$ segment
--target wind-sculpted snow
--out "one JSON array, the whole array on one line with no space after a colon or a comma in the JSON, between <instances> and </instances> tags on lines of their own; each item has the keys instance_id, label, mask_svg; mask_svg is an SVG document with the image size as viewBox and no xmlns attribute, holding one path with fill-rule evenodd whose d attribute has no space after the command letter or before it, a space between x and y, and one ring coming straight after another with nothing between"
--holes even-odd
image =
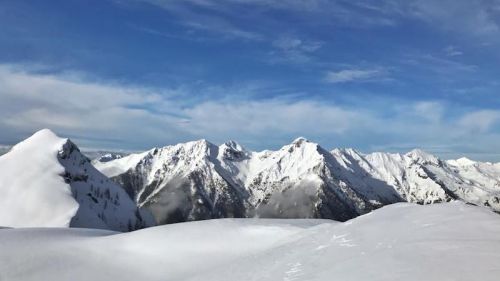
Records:
<instances>
[{"instance_id":1,"label":"wind-sculpted snow","mask_svg":"<svg viewBox=\"0 0 500 281\"><path fill-rule=\"evenodd\" d=\"M204 140L164 147L106 162L95 162L96 168L123 186L140 207L150 208L159 224L173 222L228 217L313 218L325 218L343 221L371 211L385 205L403 201L424 204L444 202L460 199L473 204L489 206L496 211L500 211L500 165L460 160L446 162L420 150L414 150L406 154L373 153L365 155L352 149L335 149L330 152L302 137L276 151L251 152L233 141L217 146Z\"/></svg>"},{"instance_id":2,"label":"wind-sculpted snow","mask_svg":"<svg viewBox=\"0 0 500 281\"><path fill-rule=\"evenodd\" d=\"M29 138L13 147L10 152L0 157L0 226L23 227L85 227L126 231L153 225L153 218L145 211L140 211L122 188L95 169L87 158L81 154L78 148L70 140L60 138L48 130L41 130Z\"/></svg>"},{"instance_id":3,"label":"wind-sculpted snow","mask_svg":"<svg viewBox=\"0 0 500 281\"><path fill-rule=\"evenodd\" d=\"M75 229L0 229L0 280L26 281L31 280L94 280L132 280L161 281L192 280L214 281L255 280L263 281L290 280L427 280L431 281L452 280L497 280L500 270L500 217L487 209L457 202L423 206L404 203L391 205L343 223L325 220L225 219L183 223L154 227L123 234L99 230Z\"/></svg>"},{"instance_id":4,"label":"wind-sculpted snow","mask_svg":"<svg viewBox=\"0 0 500 281\"><path fill-rule=\"evenodd\" d=\"M65 172L64 168L58 161L58 151L61 150L66 141L55 136L48 131L41 131L13 147L10 152L0 157L0 226L68 226L78 210L78 203L73 198L70 186L64 182L63 176ZM39 149L45 145L45 149Z\"/></svg>"}]
</instances>

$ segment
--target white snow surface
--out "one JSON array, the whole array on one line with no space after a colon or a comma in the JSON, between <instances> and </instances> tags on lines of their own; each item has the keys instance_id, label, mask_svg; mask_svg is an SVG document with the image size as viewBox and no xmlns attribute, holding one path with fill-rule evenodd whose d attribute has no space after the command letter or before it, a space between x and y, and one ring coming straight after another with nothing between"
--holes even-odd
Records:
<instances>
[{"instance_id":1,"label":"white snow surface","mask_svg":"<svg viewBox=\"0 0 500 281\"><path fill-rule=\"evenodd\" d=\"M16 280L20 281L37 280L161 280L165 281L184 280L224 281L245 280L385 280L486 280L497 280L500 273L500 217L487 209L457 202L425 206L402 203L390 205L343 223L320 220L225 219L183 223L154 227L123 234L100 230L39 228L25 229L0 229L0 280Z\"/></svg>"},{"instance_id":2,"label":"white snow surface","mask_svg":"<svg viewBox=\"0 0 500 281\"><path fill-rule=\"evenodd\" d=\"M64 168L58 161L57 154L67 140L56 137L50 130L43 130L36 133L30 138L14 146L9 153L0 156L0 200L0 225L13 227L22 226L37 226L41 227L58 226L69 226L71 220L78 210L78 204L72 195L70 186L63 181Z\"/></svg>"},{"instance_id":3,"label":"white snow surface","mask_svg":"<svg viewBox=\"0 0 500 281\"><path fill-rule=\"evenodd\" d=\"M7 154L0 156L0 226L17 227L84 227L125 231L153 225L154 223L152 216L146 212L138 209L134 203L122 188L95 169L87 158L81 154L78 148L68 139L60 138L47 128L39 131L29 138L14 146Z\"/></svg>"},{"instance_id":4,"label":"white snow surface","mask_svg":"<svg viewBox=\"0 0 500 281\"><path fill-rule=\"evenodd\" d=\"M104 174L109 177L113 177L117 175L121 174L125 172L131 168L137 165L141 159L148 155L149 151L141 153L127 155L126 157L122 157L117 159L111 160L113 163L113 165L106 165L107 162L99 161L93 161L92 164L99 170Z\"/></svg>"}]
</instances>

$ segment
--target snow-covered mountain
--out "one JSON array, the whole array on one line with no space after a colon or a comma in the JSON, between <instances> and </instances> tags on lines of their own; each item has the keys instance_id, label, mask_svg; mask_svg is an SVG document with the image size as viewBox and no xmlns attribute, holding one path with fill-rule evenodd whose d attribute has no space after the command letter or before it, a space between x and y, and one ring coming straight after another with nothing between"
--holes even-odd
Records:
<instances>
[{"instance_id":1,"label":"snow-covered mountain","mask_svg":"<svg viewBox=\"0 0 500 281\"><path fill-rule=\"evenodd\" d=\"M327 151L317 144L302 138L298 139L276 151L251 152L232 140L217 147L206 140L185 143L160 148L110 161L94 163L97 169L123 186L139 206L148 208L152 211L158 223L226 217L328 218L344 221L388 204L405 201L423 204L443 202L460 199L473 204L490 206L494 211L500 211L500 165L461 160L445 161L419 150L415 150L405 154L374 153L365 155L352 149L338 149Z\"/></svg>"},{"instance_id":2,"label":"snow-covered mountain","mask_svg":"<svg viewBox=\"0 0 500 281\"><path fill-rule=\"evenodd\" d=\"M93 162L105 162L117 159L119 159L131 153L121 152L112 151L98 150L83 150L82 153L83 154L87 157Z\"/></svg>"},{"instance_id":3,"label":"snow-covered mountain","mask_svg":"<svg viewBox=\"0 0 500 281\"><path fill-rule=\"evenodd\" d=\"M248 196L247 192L231 181L217 157L220 148L204 140L160 148L156 148L140 154L134 154L112 161L95 163L96 167L107 176L112 177L125 188L131 197L135 199L138 206L147 208L152 211L158 223L165 223L223 217L245 217L245 201Z\"/></svg>"},{"instance_id":4,"label":"snow-covered mountain","mask_svg":"<svg viewBox=\"0 0 500 281\"><path fill-rule=\"evenodd\" d=\"M367 155L366 158L371 165L371 173L376 177L385 181L396 189L406 201L424 204L448 201L458 199L472 204L487 206L500 213L500 164L474 162L465 158L454 160L444 161L420 150L414 150L404 155L399 154L375 153Z\"/></svg>"},{"instance_id":5,"label":"snow-covered mountain","mask_svg":"<svg viewBox=\"0 0 500 281\"><path fill-rule=\"evenodd\" d=\"M84 229L0 229L0 280L15 280L19 281L42 280L60 281L65 280L149 280L195 280L212 281L257 280L261 281L292 280L298 281L357 280L389 281L396 280L471 280L494 281L499 280L500 264L500 217L484 207L477 207L457 202L429 206L401 203L382 208L344 223L325 220L222 219L165 225L124 233Z\"/></svg>"},{"instance_id":6,"label":"snow-covered mountain","mask_svg":"<svg viewBox=\"0 0 500 281\"><path fill-rule=\"evenodd\" d=\"M59 138L49 130L45 129L38 132L29 138L16 145L5 155L0 156L0 226L25 227L81 227L96 228L123 231L137 229L152 225L154 221L148 211L139 210L127 194L122 188L95 169L88 158L81 154L77 146L67 139Z\"/></svg>"}]
</instances>

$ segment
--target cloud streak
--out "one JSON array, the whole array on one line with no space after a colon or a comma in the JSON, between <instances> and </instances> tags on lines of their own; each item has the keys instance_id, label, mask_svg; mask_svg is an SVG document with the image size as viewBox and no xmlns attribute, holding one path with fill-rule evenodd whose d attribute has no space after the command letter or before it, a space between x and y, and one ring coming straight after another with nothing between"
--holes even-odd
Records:
<instances>
[{"instance_id":1,"label":"cloud streak","mask_svg":"<svg viewBox=\"0 0 500 281\"><path fill-rule=\"evenodd\" d=\"M348 105L311 99L298 100L283 98L252 100L236 99L222 95L218 100L213 99L187 104L184 98L192 93L188 90L163 89L159 90L85 81L74 76L34 74L27 69L6 65L0 65L0 119L1 143L18 141L36 130L47 127L63 135L72 137L83 146L108 148L143 149L156 145L164 145L201 138L206 138L218 143L231 139L239 140L253 149L276 148L300 135L309 137L329 148L335 146L352 146L367 150L410 143L423 148L446 144L448 150L461 154L459 150L475 149L485 153L500 150L500 134L498 126L500 119L500 110L475 110L453 107L441 101L424 101L412 102L379 98ZM228 89L220 88L223 93Z\"/></svg>"},{"instance_id":2,"label":"cloud streak","mask_svg":"<svg viewBox=\"0 0 500 281\"><path fill-rule=\"evenodd\" d=\"M312 54L317 51L323 46L323 42L318 41L304 40L299 38L295 36L282 36L272 42L272 46L278 51L270 54L279 56L278 60L282 59L283 61L295 63L306 63L312 61Z\"/></svg>"},{"instance_id":3,"label":"cloud streak","mask_svg":"<svg viewBox=\"0 0 500 281\"><path fill-rule=\"evenodd\" d=\"M376 27L397 25L409 18L423 22L436 27L444 31L452 31L485 38L494 35L498 35L500 28L498 3L494 1L472 0L445 0L441 1L425 0L396 1L392 0L382 0L378 1L366 0L357 0L353 1L339 0L335 1L321 0L293 1L265 0L223 0L219 1L205 0L189 0L185 1L173 0L142 0L172 12L181 17L193 20L198 16L207 14L199 11L209 12L211 16L198 23L196 25L205 28L212 26L209 21L216 22L226 18L234 8L239 8L285 12L307 17L310 22L326 24L340 24L353 27ZM224 30L223 26L228 26L229 21L222 25L218 24L213 25L214 29ZM247 34L247 30L241 34Z\"/></svg>"},{"instance_id":4,"label":"cloud streak","mask_svg":"<svg viewBox=\"0 0 500 281\"><path fill-rule=\"evenodd\" d=\"M329 83L337 83L358 82L368 82L379 81L383 79L387 78L387 71L382 68L375 68L373 69L346 69L338 71L330 71L326 73L325 81Z\"/></svg>"}]
</instances>

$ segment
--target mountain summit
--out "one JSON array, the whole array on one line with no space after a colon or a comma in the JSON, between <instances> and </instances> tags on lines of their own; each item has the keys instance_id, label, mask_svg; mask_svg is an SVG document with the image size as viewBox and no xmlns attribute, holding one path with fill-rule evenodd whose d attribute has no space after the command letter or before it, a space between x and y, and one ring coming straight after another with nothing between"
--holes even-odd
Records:
<instances>
[{"instance_id":1,"label":"mountain summit","mask_svg":"<svg viewBox=\"0 0 500 281\"><path fill-rule=\"evenodd\" d=\"M47 128L37 132L29 138L14 146L7 154L0 156L0 222L0 226L27 227L35 226L40 227L80 227L97 228L124 231L145 227L153 224L152 218L148 212L139 210L127 195L122 188L95 169L87 158L81 154L77 146L67 139L60 138Z\"/></svg>"}]
</instances>

